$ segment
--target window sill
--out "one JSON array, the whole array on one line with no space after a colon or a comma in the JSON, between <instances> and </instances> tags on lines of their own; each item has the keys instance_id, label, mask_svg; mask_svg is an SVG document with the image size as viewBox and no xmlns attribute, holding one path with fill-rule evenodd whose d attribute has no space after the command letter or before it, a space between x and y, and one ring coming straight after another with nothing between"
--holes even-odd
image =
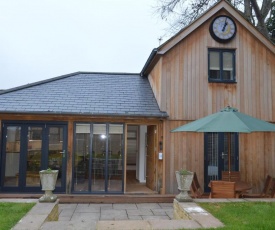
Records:
<instances>
[{"instance_id":1,"label":"window sill","mask_svg":"<svg viewBox=\"0 0 275 230\"><path fill-rule=\"evenodd\" d=\"M238 82L236 81L228 81L214 80L209 80L208 78L208 83L218 83L231 84L235 84Z\"/></svg>"}]
</instances>

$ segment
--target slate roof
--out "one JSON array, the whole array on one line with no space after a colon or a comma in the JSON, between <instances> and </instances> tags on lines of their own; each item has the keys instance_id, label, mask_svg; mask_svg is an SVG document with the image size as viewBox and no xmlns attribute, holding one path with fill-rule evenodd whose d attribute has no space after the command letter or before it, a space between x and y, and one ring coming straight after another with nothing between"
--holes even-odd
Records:
<instances>
[{"instance_id":1,"label":"slate roof","mask_svg":"<svg viewBox=\"0 0 275 230\"><path fill-rule=\"evenodd\" d=\"M149 83L148 79L137 74L103 73L91 73L79 72L27 85L0 92L0 113L20 113L51 114L71 114L94 115L121 116L167 117L167 113L160 110Z\"/></svg>"}]
</instances>

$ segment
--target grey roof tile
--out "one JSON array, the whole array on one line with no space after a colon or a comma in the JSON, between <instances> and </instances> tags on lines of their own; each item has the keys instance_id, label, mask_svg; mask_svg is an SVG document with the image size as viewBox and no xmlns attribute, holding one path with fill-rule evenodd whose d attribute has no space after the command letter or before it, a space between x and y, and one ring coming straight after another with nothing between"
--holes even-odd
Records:
<instances>
[{"instance_id":1,"label":"grey roof tile","mask_svg":"<svg viewBox=\"0 0 275 230\"><path fill-rule=\"evenodd\" d=\"M82 114L128 116L167 117L167 113L160 111L157 103L149 83L148 79L137 74L85 73L80 72L55 78L40 82L0 92L0 112L27 113L51 113Z\"/></svg>"}]
</instances>

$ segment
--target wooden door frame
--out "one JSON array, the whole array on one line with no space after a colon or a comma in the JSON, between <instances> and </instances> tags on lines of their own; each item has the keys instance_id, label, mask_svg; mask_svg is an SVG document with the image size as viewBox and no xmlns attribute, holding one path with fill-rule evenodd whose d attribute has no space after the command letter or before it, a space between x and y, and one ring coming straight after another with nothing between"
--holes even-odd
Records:
<instances>
[{"instance_id":1,"label":"wooden door frame","mask_svg":"<svg viewBox=\"0 0 275 230\"><path fill-rule=\"evenodd\" d=\"M156 169L157 171L156 162L156 157L158 148L157 147L157 126L155 125L148 125L147 128L147 146L146 163L146 186L151 189L151 190L156 191L156 184L157 186L156 180L156 176L157 174ZM153 152L152 153L152 158L153 164L152 162L153 168L153 169L149 171L154 174L152 175L148 175L148 155L149 157L148 150L148 146L150 143L148 142L149 136L148 131L150 128L154 129L150 132L153 132L152 145L154 146L151 146ZM148 179L150 177L153 179L151 180L153 184L149 184Z\"/></svg>"}]
</instances>

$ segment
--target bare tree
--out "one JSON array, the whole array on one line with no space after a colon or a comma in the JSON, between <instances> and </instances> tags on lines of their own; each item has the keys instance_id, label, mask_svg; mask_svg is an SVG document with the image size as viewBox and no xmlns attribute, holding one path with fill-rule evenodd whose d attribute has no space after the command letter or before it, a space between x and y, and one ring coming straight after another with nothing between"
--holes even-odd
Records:
<instances>
[{"instance_id":1,"label":"bare tree","mask_svg":"<svg viewBox=\"0 0 275 230\"><path fill-rule=\"evenodd\" d=\"M170 25L170 32L174 33L178 31L190 23L197 18L204 12L215 4L221 0L157 0L158 4L156 8L158 13L162 19L167 21ZM242 13L244 17L259 29L265 36L270 37L270 32L267 26L267 21L271 16L271 10L272 6L275 0L226 0L230 3L240 12Z\"/></svg>"},{"instance_id":2,"label":"bare tree","mask_svg":"<svg viewBox=\"0 0 275 230\"><path fill-rule=\"evenodd\" d=\"M272 4L270 13L268 18L266 22L267 27L269 34L270 37L273 42L275 43L275 1L273 1Z\"/></svg>"}]
</instances>

